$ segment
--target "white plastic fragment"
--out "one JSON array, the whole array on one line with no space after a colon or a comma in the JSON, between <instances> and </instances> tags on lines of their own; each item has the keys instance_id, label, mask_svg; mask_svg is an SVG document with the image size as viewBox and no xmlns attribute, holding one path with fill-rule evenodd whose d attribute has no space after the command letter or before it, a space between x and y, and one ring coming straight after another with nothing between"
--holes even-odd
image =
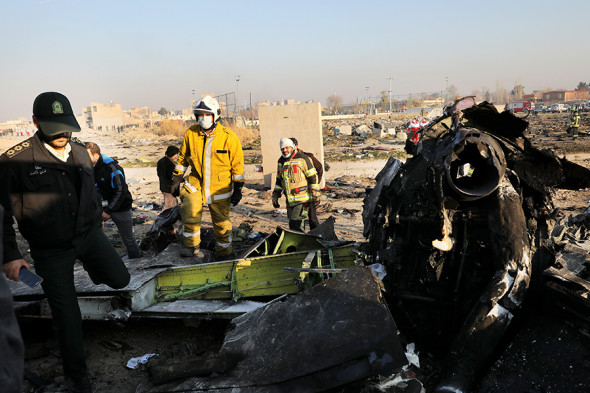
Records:
<instances>
[{"instance_id":1,"label":"white plastic fragment","mask_svg":"<svg viewBox=\"0 0 590 393\"><path fill-rule=\"evenodd\" d=\"M415 344L413 343L408 343L406 347L406 354L405 354L408 361L410 363L414 365L418 368L420 368L420 363L418 355L415 351Z\"/></svg>"},{"instance_id":2,"label":"white plastic fragment","mask_svg":"<svg viewBox=\"0 0 590 393\"><path fill-rule=\"evenodd\" d=\"M153 356L158 356L157 354L151 353L150 354L146 354L142 356L138 357L132 358L127 362L126 367L132 369L133 369L137 368L139 364L146 364L149 359Z\"/></svg>"},{"instance_id":3,"label":"white plastic fragment","mask_svg":"<svg viewBox=\"0 0 590 393\"><path fill-rule=\"evenodd\" d=\"M375 263L368 266L372 271L378 279L383 280L383 278L387 275L386 271L385 266L379 263Z\"/></svg>"}]
</instances>

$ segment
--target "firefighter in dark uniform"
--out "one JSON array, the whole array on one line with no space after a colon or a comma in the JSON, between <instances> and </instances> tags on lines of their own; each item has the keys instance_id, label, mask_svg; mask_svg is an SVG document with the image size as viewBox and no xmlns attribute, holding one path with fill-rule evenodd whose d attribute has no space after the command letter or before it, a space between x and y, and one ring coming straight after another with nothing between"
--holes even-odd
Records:
<instances>
[{"instance_id":1,"label":"firefighter in dark uniform","mask_svg":"<svg viewBox=\"0 0 590 393\"><path fill-rule=\"evenodd\" d=\"M80 127L73 114L70 103L64 95L53 92L45 92L36 97L33 107L33 121L39 131L32 137L6 151L0 158L0 203L6 208L3 223L3 270L9 279L17 281L20 268L31 268L18 249L12 220L15 216L21 235L28 241L36 273L43 278L42 287L49 302L67 384L72 392L92 392L88 377L83 345L81 313L78 304L73 272L75 261L79 259L95 284L105 284L118 290L129 283L130 275L122 260L101 228L101 201L95 186L92 164L85 147L81 144L70 141L71 133L80 131Z\"/></svg>"},{"instance_id":2,"label":"firefighter in dark uniform","mask_svg":"<svg viewBox=\"0 0 590 393\"><path fill-rule=\"evenodd\" d=\"M313 166L316 170L318 178L318 184L320 184L323 176L323 166L320 161L316 158L314 154L304 151L299 148L297 139L293 137L289 138L292 140L295 146L295 150L307 156L311 159ZM317 215L317 209L320 203L320 199L319 197L315 200L309 204L308 216L310 231L320 225ZM320 191L318 195L322 192Z\"/></svg>"},{"instance_id":3,"label":"firefighter in dark uniform","mask_svg":"<svg viewBox=\"0 0 590 393\"><path fill-rule=\"evenodd\" d=\"M295 149L295 145L291 139L287 138L283 138L280 142L280 147L282 154L278 161L277 174L275 188L272 195L272 203L273 207L278 208L281 194L286 195L287 205L287 213L289 220L289 228L293 230L304 231L305 225L305 220L308 216L309 204L319 202L320 194L317 172L310 158Z\"/></svg>"}]
</instances>

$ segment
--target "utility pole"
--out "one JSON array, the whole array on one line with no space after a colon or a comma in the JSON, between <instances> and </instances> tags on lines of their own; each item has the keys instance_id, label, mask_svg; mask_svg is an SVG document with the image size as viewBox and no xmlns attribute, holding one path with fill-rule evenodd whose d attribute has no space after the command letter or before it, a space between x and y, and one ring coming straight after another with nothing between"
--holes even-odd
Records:
<instances>
[{"instance_id":1,"label":"utility pole","mask_svg":"<svg viewBox=\"0 0 590 393\"><path fill-rule=\"evenodd\" d=\"M235 77L236 83L236 119L238 115L239 117L239 85L240 75L236 75L236 79Z\"/></svg>"},{"instance_id":2,"label":"utility pole","mask_svg":"<svg viewBox=\"0 0 590 393\"><path fill-rule=\"evenodd\" d=\"M391 115L392 111L392 87L391 85L393 77L387 77L386 79L390 80L389 81L389 95L388 93L389 99L389 112Z\"/></svg>"}]
</instances>

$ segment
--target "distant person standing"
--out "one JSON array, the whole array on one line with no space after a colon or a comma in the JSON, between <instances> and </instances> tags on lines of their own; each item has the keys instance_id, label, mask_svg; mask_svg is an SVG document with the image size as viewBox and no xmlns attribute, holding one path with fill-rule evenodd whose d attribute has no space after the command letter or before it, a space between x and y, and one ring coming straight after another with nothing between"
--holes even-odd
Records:
<instances>
[{"instance_id":1,"label":"distant person standing","mask_svg":"<svg viewBox=\"0 0 590 393\"><path fill-rule=\"evenodd\" d=\"M420 123L420 128L421 130L425 128L430 122L424 117L423 117Z\"/></svg>"},{"instance_id":2,"label":"distant person standing","mask_svg":"<svg viewBox=\"0 0 590 393\"><path fill-rule=\"evenodd\" d=\"M172 192L172 181L175 165L179 155L179 148L175 146L168 146L164 156L157 162L157 173L159 181L160 190L163 194L164 201L162 210L166 210L174 207L178 205L177 197L179 196L178 188Z\"/></svg>"},{"instance_id":3,"label":"distant person standing","mask_svg":"<svg viewBox=\"0 0 590 393\"><path fill-rule=\"evenodd\" d=\"M416 118L414 118L410 123L408 127L408 134L410 138L409 138L412 143L417 144L419 143L420 137L419 131L421 130L420 124Z\"/></svg>"},{"instance_id":4,"label":"distant person standing","mask_svg":"<svg viewBox=\"0 0 590 393\"><path fill-rule=\"evenodd\" d=\"M575 140L577 139L579 134L580 118L578 111L576 111L570 116L571 122L570 129L573 139Z\"/></svg>"},{"instance_id":5,"label":"distant person standing","mask_svg":"<svg viewBox=\"0 0 590 393\"><path fill-rule=\"evenodd\" d=\"M184 180L184 185L180 190L180 197L182 204L180 209L183 225L183 248L180 256L197 258L197 262L203 262L206 256L200 248L201 220L204 205L208 206L212 218L217 260L226 259L232 254L232 225L230 219L230 207L238 204L242 197L242 189L244 185L244 160L242 147L238 136L230 129L219 123L221 111L218 101L210 96L205 96L194 106L193 111L198 124L192 126L185 132L174 172L172 191L176 191ZM190 172L185 182L184 175L190 166Z\"/></svg>"},{"instance_id":6,"label":"distant person standing","mask_svg":"<svg viewBox=\"0 0 590 393\"><path fill-rule=\"evenodd\" d=\"M307 156L311 159L314 168L316 169L318 178L318 185L320 184L322 179L324 170L322 165L320 161L316 158L314 154L307 152L305 152L299 148L297 139L293 137L289 138L292 140L295 146L295 151L303 154ZM309 206L308 215L310 230L312 230L320 225L317 215L317 208L319 208L321 191L319 191L317 196Z\"/></svg>"},{"instance_id":7,"label":"distant person standing","mask_svg":"<svg viewBox=\"0 0 590 393\"><path fill-rule=\"evenodd\" d=\"M115 289L121 289L130 282L129 272L109 240L101 229L101 218L100 198L96 189L91 162L84 145L70 141L72 132L81 131L68 99L62 93L46 92L38 95L33 104L33 122L40 132L7 150L0 158L0 203L5 209L3 224L3 270L8 279L18 281L20 268L31 268L19 251L13 224L15 217L20 233L28 242L36 273L44 279L41 285L49 303L55 333L58 343L67 385L72 392L92 392L87 370L83 340L81 315L74 283L74 265L78 259L95 284L105 284ZM10 356L2 351L2 357Z\"/></svg>"},{"instance_id":8,"label":"distant person standing","mask_svg":"<svg viewBox=\"0 0 590 393\"><path fill-rule=\"evenodd\" d=\"M287 207L287 213L289 220L289 229L305 232L305 219L308 218L309 206L319 200L320 194L317 172L310 158L306 155L296 150L295 145L291 139L283 137L280 141L281 156L278 160L277 167L277 174L275 188L272 194L272 204L274 208L280 207L279 200L282 194L286 195Z\"/></svg>"},{"instance_id":9,"label":"distant person standing","mask_svg":"<svg viewBox=\"0 0 590 393\"><path fill-rule=\"evenodd\" d=\"M132 259L141 257L140 249L135 240L133 226L133 221L131 209L132 205L132 197L127 185L123 169L119 165L117 161L101 153L100 147L96 144L92 142L86 142L86 148L93 164L96 183L99 192L103 200L103 208L102 217L103 221L113 220L126 247L128 258Z\"/></svg>"}]
</instances>

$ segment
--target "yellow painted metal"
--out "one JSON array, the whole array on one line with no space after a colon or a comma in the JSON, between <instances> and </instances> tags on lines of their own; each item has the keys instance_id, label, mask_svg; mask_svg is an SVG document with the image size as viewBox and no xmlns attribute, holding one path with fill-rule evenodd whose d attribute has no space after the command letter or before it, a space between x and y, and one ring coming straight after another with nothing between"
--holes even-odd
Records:
<instances>
[{"instance_id":1,"label":"yellow painted metal","mask_svg":"<svg viewBox=\"0 0 590 393\"><path fill-rule=\"evenodd\" d=\"M162 298L167 295L186 298L199 299L226 299L244 297L267 296L297 293L302 287L301 274L284 271L285 266L297 268L313 266L314 262L310 260L305 263L310 250L291 253L249 258L240 260L219 262L172 269L162 273L157 278L157 298ZM335 268L348 268L355 265L355 256L351 245L331 248ZM203 290L199 290L209 287L213 284L224 282L229 284ZM322 250L316 250L311 252L317 256ZM192 291L187 297L182 294L187 291Z\"/></svg>"},{"instance_id":2,"label":"yellow painted metal","mask_svg":"<svg viewBox=\"0 0 590 393\"><path fill-rule=\"evenodd\" d=\"M234 261L224 261L222 262L204 264L172 269L164 272L157 276L157 295L163 295L195 289L207 284L219 282L227 282L231 281ZM232 299L231 287L228 285L215 288L199 293L193 294L188 298L195 299Z\"/></svg>"}]
</instances>

